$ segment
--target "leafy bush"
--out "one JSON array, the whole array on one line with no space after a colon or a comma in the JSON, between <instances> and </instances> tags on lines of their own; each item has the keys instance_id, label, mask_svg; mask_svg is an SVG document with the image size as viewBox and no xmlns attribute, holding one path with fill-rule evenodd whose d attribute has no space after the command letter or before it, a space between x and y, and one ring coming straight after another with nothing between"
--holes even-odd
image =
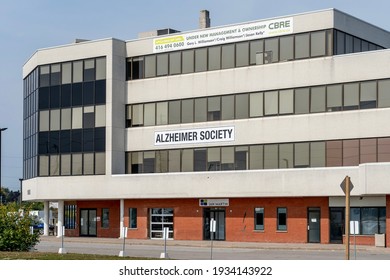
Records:
<instances>
[{"instance_id":1,"label":"leafy bush","mask_svg":"<svg viewBox=\"0 0 390 280\"><path fill-rule=\"evenodd\" d=\"M21 210L18 205L14 203L11 204L0 205L0 251L27 251L34 247L39 241L39 232L30 233L30 226L32 226L34 222L33 218L29 214L30 209L26 208Z\"/></svg>"}]
</instances>

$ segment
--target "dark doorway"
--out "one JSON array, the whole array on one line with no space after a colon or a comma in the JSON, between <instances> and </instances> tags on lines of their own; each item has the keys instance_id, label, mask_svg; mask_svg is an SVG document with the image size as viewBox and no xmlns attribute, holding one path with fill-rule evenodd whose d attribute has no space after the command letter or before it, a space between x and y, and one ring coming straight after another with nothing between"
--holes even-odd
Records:
<instances>
[{"instance_id":1,"label":"dark doorway","mask_svg":"<svg viewBox=\"0 0 390 280\"><path fill-rule=\"evenodd\" d=\"M84 236L95 237L97 236L97 225L96 221L97 211L96 209L80 209L80 222L79 220L80 228L80 236Z\"/></svg>"},{"instance_id":2,"label":"dark doorway","mask_svg":"<svg viewBox=\"0 0 390 280\"><path fill-rule=\"evenodd\" d=\"M308 211L308 242L311 243L320 243L320 227L321 215L320 208L309 208Z\"/></svg>"},{"instance_id":3,"label":"dark doorway","mask_svg":"<svg viewBox=\"0 0 390 280\"><path fill-rule=\"evenodd\" d=\"M204 211L204 223L203 228L204 228L203 232L204 240L211 240L210 228L210 224L212 218L216 221L216 230L215 234L213 238L215 240L225 240L225 209L205 208Z\"/></svg>"},{"instance_id":4,"label":"dark doorway","mask_svg":"<svg viewBox=\"0 0 390 280\"><path fill-rule=\"evenodd\" d=\"M343 243L343 238L345 221L344 220L344 208L330 208L330 242L333 243Z\"/></svg>"}]
</instances>

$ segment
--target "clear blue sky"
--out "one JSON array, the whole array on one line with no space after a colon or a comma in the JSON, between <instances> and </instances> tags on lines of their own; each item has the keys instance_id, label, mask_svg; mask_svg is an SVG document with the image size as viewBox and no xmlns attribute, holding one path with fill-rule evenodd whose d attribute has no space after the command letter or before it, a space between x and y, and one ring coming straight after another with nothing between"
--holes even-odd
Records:
<instances>
[{"instance_id":1,"label":"clear blue sky","mask_svg":"<svg viewBox=\"0 0 390 280\"><path fill-rule=\"evenodd\" d=\"M390 0L369 1L353 0L322 1L316 0L281 0L277 1L243 0L173 0L157 1L145 0L141 1L123 0L67 0L63 1L45 0L1 0L0 7L0 128L7 126L8 130L2 133L2 186L17 190L19 186L19 179L22 175L22 115L22 68L24 63L37 49L67 44L73 42L75 38L94 39L109 38L113 37L124 40L136 39L139 32L169 27L183 31L196 30L198 26L199 11L205 9L210 10L211 26L218 26L330 8L335 8L390 31L389 9L390 5Z\"/></svg>"}]
</instances>

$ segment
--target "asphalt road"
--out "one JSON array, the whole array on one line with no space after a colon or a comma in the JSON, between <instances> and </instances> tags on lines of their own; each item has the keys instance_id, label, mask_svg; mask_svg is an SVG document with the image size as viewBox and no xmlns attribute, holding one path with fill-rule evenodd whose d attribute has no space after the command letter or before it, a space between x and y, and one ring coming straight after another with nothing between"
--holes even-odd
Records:
<instances>
[{"instance_id":1,"label":"asphalt road","mask_svg":"<svg viewBox=\"0 0 390 280\"><path fill-rule=\"evenodd\" d=\"M196 260L206 260L211 259L211 253L214 260L345 260L345 246L340 244L275 244L253 243L229 242L222 241L214 242L212 251L210 241L167 241L167 254L169 259ZM69 253L117 255L123 250L123 240L115 239L91 238L78 238L64 237L63 248ZM124 254L125 256L129 256L151 258L159 258L164 251L164 241L157 240L126 240ZM390 260L390 249L370 246L357 246L356 255L356 260ZM58 252L62 245L61 238L51 237L42 237L40 243L34 248L38 251L45 252ZM355 259L355 253L354 246L351 244L350 259Z\"/></svg>"}]
</instances>

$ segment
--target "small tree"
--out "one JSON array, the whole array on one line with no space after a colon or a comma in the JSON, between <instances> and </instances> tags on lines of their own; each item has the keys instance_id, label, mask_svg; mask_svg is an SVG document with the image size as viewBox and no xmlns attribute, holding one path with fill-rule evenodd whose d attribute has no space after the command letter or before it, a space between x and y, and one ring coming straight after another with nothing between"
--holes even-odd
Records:
<instances>
[{"instance_id":1,"label":"small tree","mask_svg":"<svg viewBox=\"0 0 390 280\"><path fill-rule=\"evenodd\" d=\"M29 208L22 209L15 203L5 205L0 205L0 251L27 251L34 247L39 241L39 232L35 232L31 233L30 228L34 223L33 219L29 214Z\"/></svg>"}]
</instances>

